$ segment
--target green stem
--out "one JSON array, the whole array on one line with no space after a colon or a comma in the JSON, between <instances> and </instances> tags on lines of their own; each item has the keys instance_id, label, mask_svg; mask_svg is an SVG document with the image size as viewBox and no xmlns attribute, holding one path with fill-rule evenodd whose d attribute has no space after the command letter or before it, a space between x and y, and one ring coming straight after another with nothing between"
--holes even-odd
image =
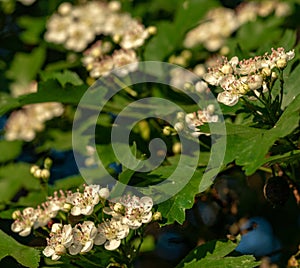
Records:
<instances>
[{"instance_id":1,"label":"green stem","mask_svg":"<svg viewBox=\"0 0 300 268\"><path fill-rule=\"evenodd\" d=\"M279 109L281 109L283 99L284 91L284 81L283 74L283 70L280 70L279 80L280 82L280 98L279 105Z\"/></svg>"}]
</instances>

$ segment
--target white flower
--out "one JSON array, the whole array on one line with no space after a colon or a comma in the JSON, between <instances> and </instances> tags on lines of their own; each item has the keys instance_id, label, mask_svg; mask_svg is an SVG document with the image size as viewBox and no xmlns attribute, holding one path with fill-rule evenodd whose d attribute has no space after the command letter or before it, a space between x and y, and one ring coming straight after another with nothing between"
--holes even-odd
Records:
<instances>
[{"instance_id":1,"label":"white flower","mask_svg":"<svg viewBox=\"0 0 300 268\"><path fill-rule=\"evenodd\" d=\"M70 26L69 24L68 33L68 37L65 43L65 47L68 49L73 50L79 52L84 50L87 46L94 38L94 34L92 30L85 24L79 23L81 22L75 23L73 22Z\"/></svg>"},{"instance_id":2,"label":"white flower","mask_svg":"<svg viewBox=\"0 0 300 268\"><path fill-rule=\"evenodd\" d=\"M69 16L62 17L54 13L48 21L46 27L47 27L47 31L45 34L45 40L48 42L52 42L57 44L61 44L65 42L67 40L69 27L72 23L72 18Z\"/></svg>"},{"instance_id":3,"label":"white flower","mask_svg":"<svg viewBox=\"0 0 300 268\"><path fill-rule=\"evenodd\" d=\"M84 215L91 215L93 211L95 205L96 205L100 202L98 191L99 193L100 186L98 185L91 185L89 186L85 186L84 192L83 193L77 192L72 194L67 198L66 202L70 203L73 206L71 210L71 214L75 216L77 216L81 214Z\"/></svg>"},{"instance_id":4,"label":"white flower","mask_svg":"<svg viewBox=\"0 0 300 268\"><path fill-rule=\"evenodd\" d=\"M135 196L134 196L127 199L123 200L123 204L125 207L125 214L123 220L123 222L127 225L132 229L136 229L140 227L143 223L148 223L151 221L152 217L152 211L151 211L153 204L152 198L145 196L141 198L139 198Z\"/></svg>"},{"instance_id":5,"label":"white flower","mask_svg":"<svg viewBox=\"0 0 300 268\"><path fill-rule=\"evenodd\" d=\"M97 233L97 229L92 221L85 221L81 224L77 224L73 229L73 242L68 249L71 255L75 255L79 253L85 253L91 250L93 246L94 242L94 238L96 237Z\"/></svg>"},{"instance_id":6,"label":"white flower","mask_svg":"<svg viewBox=\"0 0 300 268\"><path fill-rule=\"evenodd\" d=\"M54 223L52 226L51 232L50 234L50 238L47 238L47 247L43 250L43 254L47 257L51 257L55 261L59 259L62 255L66 253L66 249L70 247L73 241L72 228L70 224L66 225L63 225L58 223Z\"/></svg>"},{"instance_id":7,"label":"white flower","mask_svg":"<svg viewBox=\"0 0 300 268\"><path fill-rule=\"evenodd\" d=\"M109 221L108 221L101 223L98 227L98 232L94 242L96 245L100 245L104 244L105 249L109 250L113 250L117 249L120 245L121 244L121 240L125 238L129 233L129 227L121 221L114 218L113 218Z\"/></svg>"},{"instance_id":8,"label":"white flower","mask_svg":"<svg viewBox=\"0 0 300 268\"><path fill-rule=\"evenodd\" d=\"M19 233L20 236L27 236L29 235L34 224L37 219L38 215L35 209L31 207L26 207L22 212L22 213L19 211L17 211L13 214L15 219L11 226L11 230L14 232Z\"/></svg>"},{"instance_id":9,"label":"white flower","mask_svg":"<svg viewBox=\"0 0 300 268\"><path fill-rule=\"evenodd\" d=\"M138 22L134 22L130 24L127 31L123 34L120 46L125 49L137 48L143 45L146 38L147 39L149 37L149 33L142 24L136 23Z\"/></svg>"},{"instance_id":10,"label":"white flower","mask_svg":"<svg viewBox=\"0 0 300 268\"><path fill-rule=\"evenodd\" d=\"M94 78L98 78L101 76L105 76L109 74L112 70L114 66L114 63L112 57L104 57L100 62L96 62L94 63L90 72L90 76Z\"/></svg>"},{"instance_id":11,"label":"white flower","mask_svg":"<svg viewBox=\"0 0 300 268\"><path fill-rule=\"evenodd\" d=\"M128 74L129 72L133 72L137 69L138 65L138 60L136 54L134 50L115 50L112 56L112 59L114 63L114 68L119 68L114 70L116 73L123 77L124 76Z\"/></svg>"},{"instance_id":12,"label":"white flower","mask_svg":"<svg viewBox=\"0 0 300 268\"><path fill-rule=\"evenodd\" d=\"M220 93L219 93L217 97L217 100L222 103L229 106L233 106L237 103L239 99L239 95L238 94L234 94L229 91L224 91Z\"/></svg>"}]
</instances>

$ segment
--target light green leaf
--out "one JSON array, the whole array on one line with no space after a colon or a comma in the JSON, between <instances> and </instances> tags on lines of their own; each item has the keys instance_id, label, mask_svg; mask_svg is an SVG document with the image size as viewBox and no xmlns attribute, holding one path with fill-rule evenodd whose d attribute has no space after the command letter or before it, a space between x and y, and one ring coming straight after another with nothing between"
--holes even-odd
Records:
<instances>
[{"instance_id":1,"label":"light green leaf","mask_svg":"<svg viewBox=\"0 0 300 268\"><path fill-rule=\"evenodd\" d=\"M200 169L195 171L193 176L185 187L176 194L169 199L159 204L158 205L158 211L160 211L163 217L167 220L165 224L171 224L175 222L175 221L182 225L185 220L185 210L191 208L193 205L195 196L198 192L200 182L204 171ZM158 168L155 172L151 172L149 175L159 174L163 178L168 178L174 171L176 167L172 166L163 166L165 167ZM166 183L166 193L168 193L169 186ZM185 176L185 172L182 172L181 176ZM185 167L188 169L193 167Z\"/></svg>"},{"instance_id":2,"label":"light green leaf","mask_svg":"<svg viewBox=\"0 0 300 268\"><path fill-rule=\"evenodd\" d=\"M158 31L157 35L152 38L146 46L144 55L146 60L163 60L178 48L182 45L182 42L186 33L191 27L195 27L209 9L219 4L215 1L195 0L189 0L187 1L182 1L182 3L178 5L178 10L175 16L175 22L163 21L156 25Z\"/></svg>"},{"instance_id":3,"label":"light green leaf","mask_svg":"<svg viewBox=\"0 0 300 268\"><path fill-rule=\"evenodd\" d=\"M45 58L45 48L43 47L37 47L30 52L32 53L26 53L20 52L16 53L10 68L7 72L7 77L20 83L28 83L35 79L37 74L40 70L44 62Z\"/></svg>"},{"instance_id":4,"label":"light green leaf","mask_svg":"<svg viewBox=\"0 0 300 268\"><path fill-rule=\"evenodd\" d=\"M6 162L12 160L13 160L21 153L22 147L22 141L11 141L1 140L0 143L0 162Z\"/></svg>"},{"instance_id":5,"label":"light green leaf","mask_svg":"<svg viewBox=\"0 0 300 268\"><path fill-rule=\"evenodd\" d=\"M0 231L0 241L1 239L0 248L0 260L7 256L10 256L17 260L20 264L26 267L32 268L36 268L39 266L40 256L40 252L37 250L21 244L16 241L11 237L5 233L1 230Z\"/></svg>"},{"instance_id":6,"label":"light green leaf","mask_svg":"<svg viewBox=\"0 0 300 268\"><path fill-rule=\"evenodd\" d=\"M225 257L229 254L235 249L237 245L230 240L226 241L220 240L218 241L214 240L206 243L202 245L197 247L188 254L175 268L189 268L208 267L221 268L225 267L232 268L250 268L255 267L260 264L254 260L256 259L252 256L228 257Z\"/></svg>"},{"instance_id":7,"label":"light green leaf","mask_svg":"<svg viewBox=\"0 0 300 268\"><path fill-rule=\"evenodd\" d=\"M22 188L29 190L40 190L40 182L29 173L31 165L23 163L15 163L4 166L0 167L0 202L9 202L18 192Z\"/></svg>"},{"instance_id":8,"label":"light green leaf","mask_svg":"<svg viewBox=\"0 0 300 268\"><path fill-rule=\"evenodd\" d=\"M225 165L235 160L236 164L242 166L245 171L246 175L252 175L260 166L266 162L266 156L270 149L279 138L284 138L299 126L300 98L299 94L286 109L278 121L272 129L267 130L244 126L242 125L226 124L227 134L226 136L227 140L227 144L225 156L223 163ZM221 141L226 137L222 137L216 142L221 144Z\"/></svg>"},{"instance_id":9,"label":"light green leaf","mask_svg":"<svg viewBox=\"0 0 300 268\"><path fill-rule=\"evenodd\" d=\"M17 21L19 26L24 29L20 36L23 42L28 44L35 45L39 43L41 38L41 35L45 28L46 17L38 17L22 16Z\"/></svg>"},{"instance_id":10,"label":"light green leaf","mask_svg":"<svg viewBox=\"0 0 300 268\"><path fill-rule=\"evenodd\" d=\"M64 70L63 72L41 72L40 74L41 76L44 81L51 79L55 79L60 83L62 87L65 87L66 84L69 83L72 85L78 86L83 84L83 82L80 78L77 73L68 70Z\"/></svg>"}]
</instances>

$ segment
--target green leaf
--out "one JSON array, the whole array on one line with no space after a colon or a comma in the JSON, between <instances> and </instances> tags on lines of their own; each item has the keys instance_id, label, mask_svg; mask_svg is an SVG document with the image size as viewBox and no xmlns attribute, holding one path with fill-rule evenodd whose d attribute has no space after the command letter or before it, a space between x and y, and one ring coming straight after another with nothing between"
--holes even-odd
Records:
<instances>
[{"instance_id":1,"label":"green leaf","mask_svg":"<svg viewBox=\"0 0 300 268\"><path fill-rule=\"evenodd\" d=\"M246 175L252 175L260 166L266 162L266 156L270 149L279 138L284 138L299 126L300 98L299 94L286 109L280 118L272 129L267 130L244 126L242 125L226 124L227 133L226 137L222 137L216 142L221 144L222 139L227 138L227 144L225 156L223 163L225 165L235 160L236 164L242 166L245 171Z\"/></svg>"},{"instance_id":2,"label":"green leaf","mask_svg":"<svg viewBox=\"0 0 300 268\"><path fill-rule=\"evenodd\" d=\"M45 28L46 17L42 17L38 18L39 17L22 16L17 21L19 26L24 29L20 36L23 42L31 45L35 45L39 43L41 38L41 35Z\"/></svg>"},{"instance_id":3,"label":"green leaf","mask_svg":"<svg viewBox=\"0 0 300 268\"><path fill-rule=\"evenodd\" d=\"M24 53L20 52L16 53L10 68L7 72L7 77L13 80L17 81L21 83L28 83L35 79L37 74L40 70L45 60L45 48L43 47L37 47L30 52L32 53Z\"/></svg>"},{"instance_id":4,"label":"green leaf","mask_svg":"<svg viewBox=\"0 0 300 268\"><path fill-rule=\"evenodd\" d=\"M64 72L41 72L40 74L43 80L45 81L51 79L55 79L60 83L62 87L65 87L66 84L69 83L72 85L79 86L83 84L83 82L80 78L77 73L67 70L62 71Z\"/></svg>"},{"instance_id":5,"label":"green leaf","mask_svg":"<svg viewBox=\"0 0 300 268\"><path fill-rule=\"evenodd\" d=\"M186 33L191 27L195 27L209 9L218 5L217 1L193 0L189 0L183 2L178 8L175 18L174 22L163 21L156 25L158 31L157 35L152 38L146 46L145 52L144 54L145 60L163 60L169 55L182 45L182 42Z\"/></svg>"},{"instance_id":6,"label":"green leaf","mask_svg":"<svg viewBox=\"0 0 300 268\"><path fill-rule=\"evenodd\" d=\"M257 49L261 47L261 44L273 42L274 44L274 40L278 40L282 33L282 31L279 26L283 24L283 18L272 17L265 19L258 19L252 22L249 22L241 26L237 33L237 34L234 38L234 42L238 43L245 50L249 51Z\"/></svg>"},{"instance_id":7,"label":"green leaf","mask_svg":"<svg viewBox=\"0 0 300 268\"><path fill-rule=\"evenodd\" d=\"M230 240L226 241L219 240L219 241L214 240L208 242L203 245L197 247L188 254L175 268L192 268L205 267L224 268L222 267L231 268L244 268L242 267L249 268L255 267L260 264L254 260L256 259L252 256L228 257L225 257L229 254L235 249L237 245Z\"/></svg>"},{"instance_id":8,"label":"green leaf","mask_svg":"<svg viewBox=\"0 0 300 268\"><path fill-rule=\"evenodd\" d=\"M29 190L40 190L40 182L29 173L31 165L23 163L15 163L4 166L0 167L0 202L9 202L17 194L19 190L23 188Z\"/></svg>"},{"instance_id":9,"label":"green leaf","mask_svg":"<svg viewBox=\"0 0 300 268\"><path fill-rule=\"evenodd\" d=\"M0 247L0 260L7 256L10 256L17 260L20 264L26 267L32 268L36 268L39 266L40 256L40 252L37 250L21 244L16 241L11 237L5 233L1 230L0 231L0 238L1 242Z\"/></svg>"},{"instance_id":10,"label":"green leaf","mask_svg":"<svg viewBox=\"0 0 300 268\"><path fill-rule=\"evenodd\" d=\"M171 224L175 222L175 221L182 225L185 220L185 210L191 208L193 205L195 196L198 192L200 182L204 171L200 169L195 171L193 176L185 187L180 191L169 199L159 204L158 205L158 211L160 211L163 217L167 220L164 224ZM168 178L172 174L176 167L172 166L166 166L158 169L154 172L151 172L150 175L156 174L160 174L163 178ZM171 187L166 184L166 193L168 193L168 188ZM180 176L184 176L184 171ZM188 169L193 167L185 167Z\"/></svg>"},{"instance_id":11,"label":"green leaf","mask_svg":"<svg viewBox=\"0 0 300 268\"><path fill-rule=\"evenodd\" d=\"M288 106L299 94L300 96L300 86L299 88L300 80L300 64L298 64L298 66L286 77L285 78L285 83L284 85L285 93L283 97L282 108L284 108Z\"/></svg>"},{"instance_id":12,"label":"green leaf","mask_svg":"<svg viewBox=\"0 0 300 268\"><path fill-rule=\"evenodd\" d=\"M22 149L22 141L12 141L0 140L0 152L2 152L0 155L0 162L6 162L12 160L13 160L21 153Z\"/></svg>"}]
</instances>

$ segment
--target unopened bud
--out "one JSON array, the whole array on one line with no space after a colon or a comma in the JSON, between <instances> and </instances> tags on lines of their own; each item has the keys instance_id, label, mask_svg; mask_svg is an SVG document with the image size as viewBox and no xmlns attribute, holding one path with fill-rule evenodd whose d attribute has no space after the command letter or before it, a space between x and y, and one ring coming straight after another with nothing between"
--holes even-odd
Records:
<instances>
[{"instance_id":1,"label":"unopened bud","mask_svg":"<svg viewBox=\"0 0 300 268\"><path fill-rule=\"evenodd\" d=\"M153 35L157 33L157 28L154 26L149 26L147 29L148 33L151 35Z\"/></svg>"},{"instance_id":2,"label":"unopened bud","mask_svg":"<svg viewBox=\"0 0 300 268\"><path fill-rule=\"evenodd\" d=\"M276 62L276 66L281 69L284 69L287 65L287 60L282 58L280 59Z\"/></svg>"},{"instance_id":3,"label":"unopened bud","mask_svg":"<svg viewBox=\"0 0 300 268\"><path fill-rule=\"evenodd\" d=\"M72 207L72 205L68 203L64 203L63 208L62 210L66 212L70 211Z\"/></svg>"},{"instance_id":4,"label":"unopened bud","mask_svg":"<svg viewBox=\"0 0 300 268\"><path fill-rule=\"evenodd\" d=\"M12 213L12 218L15 220L21 216L21 214L20 210L17 210Z\"/></svg>"},{"instance_id":5,"label":"unopened bud","mask_svg":"<svg viewBox=\"0 0 300 268\"><path fill-rule=\"evenodd\" d=\"M50 169L52 165L53 162L52 159L51 160L48 156L44 161L44 168L46 169Z\"/></svg>"},{"instance_id":6,"label":"unopened bud","mask_svg":"<svg viewBox=\"0 0 300 268\"><path fill-rule=\"evenodd\" d=\"M177 142L173 144L172 149L173 153L175 154L179 154L181 151L181 143L179 142Z\"/></svg>"},{"instance_id":7,"label":"unopened bud","mask_svg":"<svg viewBox=\"0 0 300 268\"><path fill-rule=\"evenodd\" d=\"M158 221L162 219L162 216L160 212L155 212L152 217L153 222L154 221Z\"/></svg>"},{"instance_id":8,"label":"unopened bud","mask_svg":"<svg viewBox=\"0 0 300 268\"><path fill-rule=\"evenodd\" d=\"M171 135L171 127L169 126L165 126L163 129L163 133L166 137L167 136Z\"/></svg>"},{"instance_id":9,"label":"unopened bud","mask_svg":"<svg viewBox=\"0 0 300 268\"><path fill-rule=\"evenodd\" d=\"M184 124L180 122L178 122L174 125L174 129L178 132L181 132L184 128Z\"/></svg>"},{"instance_id":10,"label":"unopened bud","mask_svg":"<svg viewBox=\"0 0 300 268\"><path fill-rule=\"evenodd\" d=\"M105 187L106 188L101 188L99 191L99 196L104 199L107 199L109 197L110 193L109 189Z\"/></svg>"},{"instance_id":11,"label":"unopened bud","mask_svg":"<svg viewBox=\"0 0 300 268\"><path fill-rule=\"evenodd\" d=\"M33 165L30 169L30 173L33 174L39 169L39 166L35 165Z\"/></svg>"},{"instance_id":12,"label":"unopened bud","mask_svg":"<svg viewBox=\"0 0 300 268\"><path fill-rule=\"evenodd\" d=\"M113 208L115 212L122 212L124 210L124 206L120 203L116 203L114 206L114 208Z\"/></svg>"},{"instance_id":13,"label":"unopened bud","mask_svg":"<svg viewBox=\"0 0 300 268\"><path fill-rule=\"evenodd\" d=\"M266 67L262 69L262 74L265 76L270 76L271 74L272 73L270 68Z\"/></svg>"},{"instance_id":14,"label":"unopened bud","mask_svg":"<svg viewBox=\"0 0 300 268\"><path fill-rule=\"evenodd\" d=\"M121 36L117 34L116 33L113 37L113 41L116 43L119 43L121 39Z\"/></svg>"},{"instance_id":15,"label":"unopened bud","mask_svg":"<svg viewBox=\"0 0 300 268\"><path fill-rule=\"evenodd\" d=\"M228 64L226 64L223 66L222 67L220 71L224 74L229 74L233 72L233 71L232 67Z\"/></svg>"},{"instance_id":16,"label":"unopened bud","mask_svg":"<svg viewBox=\"0 0 300 268\"><path fill-rule=\"evenodd\" d=\"M40 178L45 179L43 180L48 180L50 176L50 171L47 169L42 169L40 173Z\"/></svg>"}]
</instances>

